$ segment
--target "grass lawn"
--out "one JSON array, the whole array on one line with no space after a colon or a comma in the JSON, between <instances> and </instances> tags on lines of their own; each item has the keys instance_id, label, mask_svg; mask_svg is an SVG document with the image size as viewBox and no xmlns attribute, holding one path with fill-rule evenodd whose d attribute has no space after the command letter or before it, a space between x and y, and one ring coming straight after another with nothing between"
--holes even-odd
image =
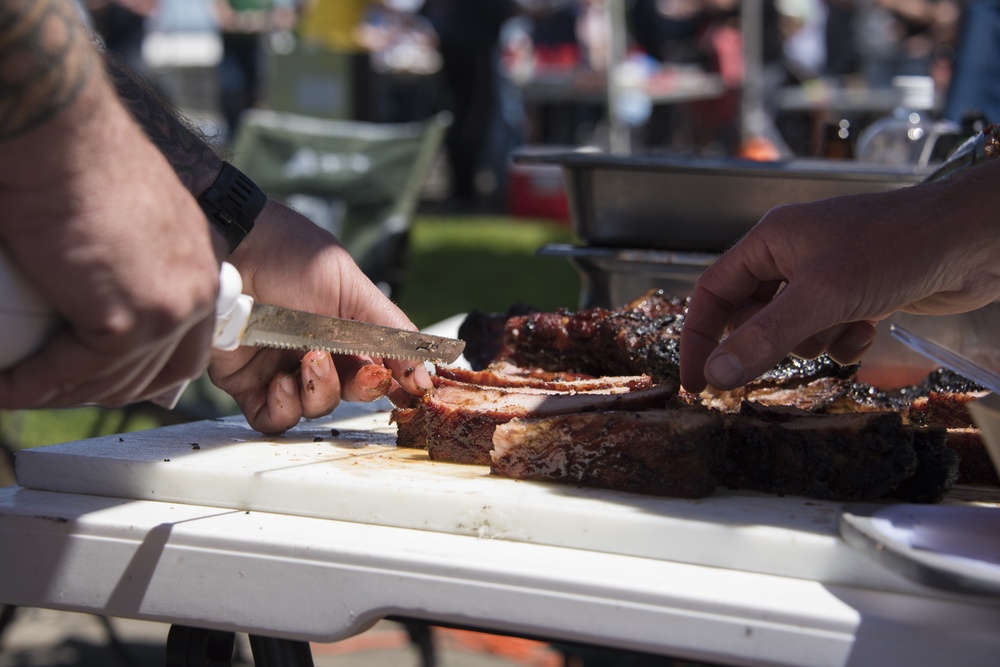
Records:
<instances>
[{"instance_id":1,"label":"grass lawn","mask_svg":"<svg viewBox=\"0 0 1000 667\"><path fill-rule=\"evenodd\" d=\"M578 274L565 258L537 257L535 251L545 244L573 242L574 238L569 230L554 223L495 217L449 218L424 217L416 220L411 237L411 269L409 282L401 291L397 303L419 327L424 327L456 314L479 308L488 312L503 311L514 303L523 302L548 311L560 307L577 308L580 289Z\"/></svg>"},{"instance_id":2,"label":"grass lawn","mask_svg":"<svg viewBox=\"0 0 1000 667\"><path fill-rule=\"evenodd\" d=\"M523 302L540 309L576 308L580 289L578 275L565 259L534 256L537 248L550 243L573 243L574 237L567 228L549 222L498 217L419 217L414 224L411 239L411 277L397 299L398 304L420 328L475 308L497 313L518 302ZM122 411L88 407L76 409L8 412L0 413L0 434L19 448L70 441L100 435L151 428L161 424L153 417L141 413L133 415L124 423Z\"/></svg>"}]
</instances>

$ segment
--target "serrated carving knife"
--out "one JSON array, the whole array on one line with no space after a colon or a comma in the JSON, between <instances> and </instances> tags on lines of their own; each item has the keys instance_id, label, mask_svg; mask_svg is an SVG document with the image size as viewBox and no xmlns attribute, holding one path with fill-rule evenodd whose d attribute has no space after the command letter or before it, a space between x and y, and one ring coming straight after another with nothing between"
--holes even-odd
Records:
<instances>
[{"instance_id":1,"label":"serrated carving knife","mask_svg":"<svg viewBox=\"0 0 1000 667\"><path fill-rule=\"evenodd\" d=\"M237 270L230 263L223 263L220 275L220 285L214 347L225 350L232 350L242 345L307 350L325 350L333 354L363 355L393 359L412 359L448 363L456 360L464 351L465 341L407 330L392 328L359 321L321 315L257 302L251 297L242 293L242 281Z\"/></svg>"},{"instance_id":2,"label":"serrated carving knife","mask_svg":"<svg viewBox=\"0 0 1000 667\"><path fill-rule=\"evenodd\" d=\"M307 350L324 350L334 354L371 356L386 359L408 359L448 363L456 360L464 351L465 341L341 318L260 303L250 296L242 293L242 277L231 263L223 262L220 270L220 292L217 300L216 323L213 345L218 349L230 351L242 346L249 346ZM152 399L155 403L172 410L189 383L185 383Z\"/></svg>"}]
</instances>

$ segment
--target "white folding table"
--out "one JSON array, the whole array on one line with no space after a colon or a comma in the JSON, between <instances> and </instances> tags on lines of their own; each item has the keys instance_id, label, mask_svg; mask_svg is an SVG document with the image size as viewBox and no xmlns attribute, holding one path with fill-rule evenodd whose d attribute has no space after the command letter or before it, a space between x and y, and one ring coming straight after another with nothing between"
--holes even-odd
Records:
<instances>
[{"instance_id":1,"label":"white folding table","mask_svg":"<svg viewBox=\"0 0 1000 667\"><path fill-rule=\"evenodd\" d=\"M289 642L334 642L365 630L381 618L393 617L738 666L849 667L995 665L1000 654L1000 607L995 596L955 593L918 584L848 544L838 535L839 503L723 491L699 501L644 497L608 491L495 478L484 468L428 461L423 451L397 449L385 405L343 405L328 419L306 422L279 438L257 435L240 419L213 420L21 451L18 462L18 485L0 491L0 602L155 621L212 631L239 632ZM301 664L288 657L268 664Z\"/></svg>"}]
</instances>

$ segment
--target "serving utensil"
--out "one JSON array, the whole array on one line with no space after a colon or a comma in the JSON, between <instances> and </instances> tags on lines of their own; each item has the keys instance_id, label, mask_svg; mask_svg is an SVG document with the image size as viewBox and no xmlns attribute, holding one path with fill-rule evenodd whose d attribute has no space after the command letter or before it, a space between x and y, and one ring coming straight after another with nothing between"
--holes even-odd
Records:
<instances>
[{"instance_id":1,"label":"serving utensil","mask_svg":"<svg viewBox=\"0 0 1000 667\"><path fill-rule=\"evenodd\" d=\"M897 324L892 324L889 329L890 334L916 352L969 379L995 392L1000 394L1000 375L964 356L940 344L911 331Z\"/></svg>"}]
</instances>

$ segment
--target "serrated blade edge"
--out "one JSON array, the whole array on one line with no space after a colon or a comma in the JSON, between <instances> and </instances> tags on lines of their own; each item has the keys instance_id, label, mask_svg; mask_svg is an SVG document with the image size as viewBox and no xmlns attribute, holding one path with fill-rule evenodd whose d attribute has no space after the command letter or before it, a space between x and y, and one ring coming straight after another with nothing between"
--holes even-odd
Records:
<instances>
[{"instance_id":1,"label":"serrated blade edge","mask_svg":"<svg viewBox=\"0 0 1000 667\"><path fill-rule=\"evenodd\" d=\"M465 341L414 331L392 328L359 321L332 317L259 303L254 303L242 340L242 344L286 349L323 350L336 354L370 356L392 359L414 359L447 363L455 361L464 351Z\"/></svg>"}]
</instances>

